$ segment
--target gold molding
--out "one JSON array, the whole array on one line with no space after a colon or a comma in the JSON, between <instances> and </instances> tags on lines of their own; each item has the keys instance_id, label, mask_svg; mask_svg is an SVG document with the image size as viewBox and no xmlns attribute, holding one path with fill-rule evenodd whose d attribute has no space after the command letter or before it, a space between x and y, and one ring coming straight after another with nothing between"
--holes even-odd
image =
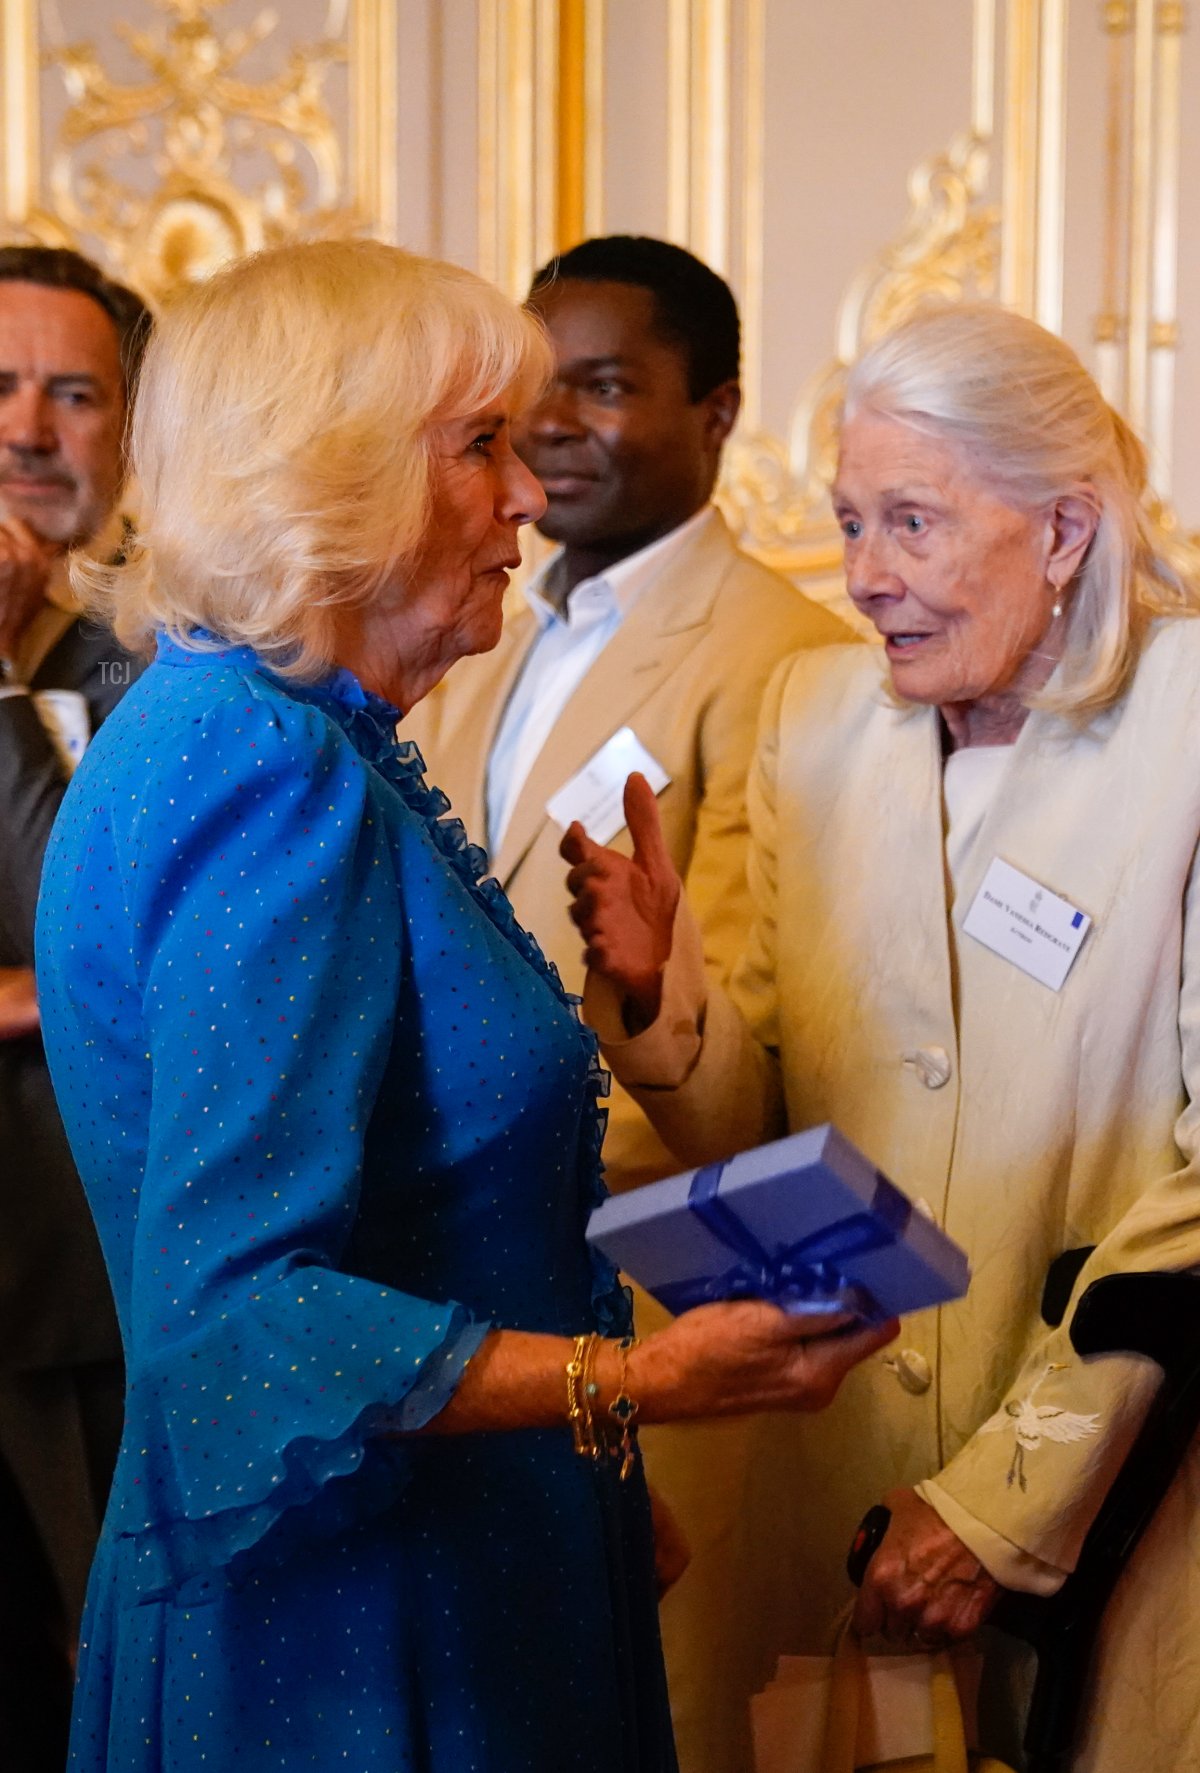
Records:
<instances>
[{"instance_id":1,"label":"gold molding","mask_svg":"<svg viewBox=\"0 0 1200 1773\"><path fill-rule=\"evenodd\" d=\"M500 257L498 193L500 152L499 131L499 82L497 73L499 50L499 0L479 0L477 39L477 180L476 203L477 229L477 260L480 273L493 281L500 281Z\"/></svg>"},{"instance_id":2,"label":"gold molding","mask_svg":"<svg viewBox=\"0 0 1200 1773\"><path fill-rule=\"evenodd\" d=\"M985 200L989 163L988 144L970 133L955 139L946 152L920 164L909 177L910 214L900 234L851 280L836 320L836 357L807 383L794 409L788 446L768 433L738 433L727 448L717 498L743 547L796 579L833 581L840 567L841 541L825 500L835 467L837 419L847 369L864 347L929 299L995 294L998 275L998 211Z\"/></svg>"},{"instance_id":3,"label":"gold molding","mask_svg":"<svg viewBox=\"0 0 1200 1773\"><path fill-rule=\"evenodd\" d=\"M742 98L742 158L741 277L743 425L752 432L760 423L763 382L763 353L765 262L766 29L765 0L742 0L744 80Z\"/></svg>"},{"instance_id":4,"label":"gold molding","mask_svg":"<svg viewBox=\"0 0 1200 1773\"><path fill-rule=\"evenodd\" d=\"M532 184L534 132L533 0L479 0L479 265L481 273L515 295L526 285L532 262Z\"/></svg>"},{"instance_id":5,"label":"gold molding","mask_svg":"<svg viewBox=\"0 0 1200 1773\"><path fill-rule=\"evenodd\" d=\"M971 96L971 132L978 140L990 142L994 132L996 69L996 0L973 0Z\"/></svg>"},{"instance_id":6,"label":"gold molding","mask_svg":"<svg viewBox=\"0 0 1200 1773\"><path fill-rule=\"evenodd\" d=\"M818 581L818 596L837 597L836 532L824 508L834 464L836 412L847 367L869 341L929 295L1000 294L1001 299L1055 330L1062 330L1065 227L1068 0L1003 0L975 0L971 132L911 176L911 215L901 235L850 282L837 317L835 358L805 386L793 411L788 445L746 424L731 443L718 493L743 545L795 578ZM1104 226L1102 291L1094 326L1098 374L1108 397L1126 413L1149 445L1155 491L1164 500L1170 489L1178 325L1177 290L1183 38L1189 14L1182 0L1099 0L1097 18L1109 41L1104 149ZM987 201L993 113L999 97L1004 123L1000 212ZM1000 93L996 67L997 24L1005 35L1004 85ZM675 0L676 17L690 16L688 7Z\"/></svg>"},{"instance_id":7,"label":"gold molding","mask_svg":"<svg viewBox=\"0 0 1200 1773\"><path fill-rule=\"evenodd\" d=\"M3 190L6 221L12 226L23 226L33 211L37 186L36 171L39 157L40 111L37 75L37 28L35 12L36 0L1 0L3 61L0 100L3 104Z\"/></svg>"},{"instance_id":8,"label":"gold molding","mask_svg":"<svg viewBox=\"0 0 1200 1773\"><path fill-rule=\"evenodd\" d=\"M565 251L584 238L603 232L604 74L604 0L559 0L556 158L557 162L557 194L554 251Z\"/></svg>"},{"instance_id":9,"label":"gold molding","mask_svg":"<svg viewBox=\"0 0 1200 1773\"><path fill-rule=\"evenodd\" d=\"M348 47L351 75L350 109L351 156L354 202L382 239L395 242L398 232L398 88L399 58L397 0L353 0L348 29Z\"/></svg>"},{"instance_id":10,"label":"gold molding","mask_svg":"<svg viewBox=\"0 0 1200 1773\"><path fill-rule=\"evenodd\" d=\"M605 230L604 163L606 137L605 114L606 18L605 0L584 0L585 23L584 38L585 75L584 231L587 236L601 235Z\"/></svg>"},{"instance_id":11,"label":"gold molding","mask_svg":"<svg viewBox=\"0 0 1200 1773\"><path fill-rule=\"evenodd\" d=\"M1053 330L1061 330L1063 305L1063 252L1065 236L1065 172L1067 0L1007 0L1005 39L1005 77L1001 299Z\"/></svg>"},{"instance_id":12,"label":"gold molding","mask_svg":"<svg viewBox=\"0 0 1200 1773\"><path fill-rule=\"evenodd\" d=\"M1176 354L1178 343L1177 301L1182 113L1182 36L1188 26L1186 8L1177 0L1129 0L1120 15L1111 19L1106 7L1103 21L1110 32L1123 28L1132 39L1131 65L1110 76L1110 107L1120 103L1119 76L1126 75L1130 91L1125 200L1121 216L1126 236L1127 292L1126 311L1114 329L1110 290L1097 329L1111 334L1100 345L1102 374L1110 385L1117 384L1124 369L1124 410L1149 449L1156 492L1165 502L1170 497L1174 449Z\"/></svg>"},{"instance_id":13,"label":"gold molding","mask_svg":"<svg viewBox=\"0 0 1200 1773\"><path fill-rule=\"evenodd\" d=\"M1109 403L1123 407L1125 359L1121 347L1127 334L1127 317L1124 311L1124 228L1127 215L1125 184L1127 165L1126 143L1130 124L1126 95L1125 65L1132 22L1131 0L1100 0L1100 27L1106 38L1102 272L1100 305L1093 322L1097 381Z\"/></svg>"},{"instance_id":14,"label":"gold molding","mask_svg":"<svg viewBox=\"0 0 1200 1773\"><path fill-rule=\"evenodd\" d=\"M553 255L559 244L558 222L562 147L558 85L561 72L560 40L561 22L561 0L535 0L534 45L534 128L533 155L526 176L532 179L534 197L530 273ZM513 295L523 296L530 277L526 274L512 290Z\"/></svg>"},{"instance_id":15,"label":"gold molding","mask_svg":"<svg viewBox=\"0 0 1200 1773\"><path fill-rule=\"evenodd\" d=\"M1036 264L1033 316L1049 330L1062 332L1065 258L1067 25L1067 0L1043 0L1039 32L1036 224Z\"/></svg>"},{"instance_id":16,"label":"gold molding","mask_svg":"<svg viewBox=\"0 0 1200 1773\"><path fill-rule=\"evenodd\" d=\"M692 0L667 0L667 234L678 244L689 245L691 220L690 175L692 140L691 117L692 81Z\"/></svg>"},{"instance_id":17,"label":"gold molding","mask_svg":"<svg viewBox=\"0 0 1200 1773\"><path fill-rule=\"evenodd\" d=\"M788 443L744 421L725 452L717 499L741 544L768 565L798 581L819 600L834 603L849 622L868 632L843 595L841 536L827 506L827 493L835 468L837 416L847 370L864 346L932 296L946 299L995 294L1000 272L1000 211L987 200L995 84L996 0L974 0L970 131L952 141L946 152L916 166L908 180L910 212L901 233L851 280L836 317L834 359L806 383L793 410ZM748 101L765 74L765 63L750 55L754 32L748 34L746 89ZM756 224L760 253L762 228L747 200L744 216L748 248ZM747 181L756 163L747 139L743 176Z\"/></svg>"},{"instance_id":18,"label":"gold molding","mask_svg":"<svg viewBox=\"0 0 1200 1773\"><path fill-rule=\"evenodd\" d=\"M688 247L724 276L730 274L730 221L729 176L731 141L732 0L668 0L668 232L670 239Z\"/></svg>"},{"instance_id":19,"label":"gold molding","mask_svg":"<svg viewBox=\"0 0 1200 1773\"><path fill-rule=\"evenodd\" d=\"M518 300L524 297L536 266L602 227L603 194L604 0L480 0L478 51L478 262L480 270Z\"/></svg>"},{"instance_id":20,"label":"gold molding","mask_svg":"<svg viewBox=\"0 0 1200 1773\"><path fill-rule=\"evenodd\" d=\"M480 0L478 80L479 110L478 173L479 269L516 299L525 296L534 269L558 248L560 223L559 170L564 156L574 152L562 139L563 113L559 92L561 67L560 0ZM575 194L564 199L577 214ZM586 18L581 40L587 42Z\"/></svg>"},{"instance_id":21,"label":"gold molding","mask_svg":"<svg viewBox=\"0 0 1200 1773\"><path fill-rule=\"evenodd\" d=\"M1006 88L1003 131L1001 277L1001 300L1029 314L1034 308L1036 268L1036 147L1037 87L1037 42L1038 0L1007 0L1005 27Z\"/></svg>"},{"instance_id":22,"label":"gold molding","mask_svg":"<svg viewBox=\"0 0 1200 1773\"><path fill-rule=\"evenodd\" d=\"M178 281L204 275L229 256L299 234L373 230L394 238L397 225L396 130L397 0L356 0L331 8L326 38L310 44L279 37L279 16L268 8L246 25L218 29L213 16L226 0L154 0L163 22L151 29L116 20L114 28L142 67L140 80L118 82L107 73L103 52L90 41L54 41L43 50L33 0L3 0L4 220L8 230L52 244L75 244L98 256L152 298L160 298ZM61 79L69 101L54 141L42 148L39 79ZM258 45L275 37L282 51L275 73L254 83L241 77L238 63ZM331 66L348 62L345 141L325 100L324 81ZM155 164L156 184L147 188L142 168Z\"/></svg>"},{"instance_id":23,"label":"gold molding","mask_svg":"<svg viewBox=\"0 0 1200 1773\"><path fill-rule=\"evenodd\" d=\"M1149 341L1152 299L1152 249L1154 226L1154 131L1155 13L1157 0L1133 0L1133 80L1129 194L1128 249L1129 257L1126 415L1136 431L1145 439L1149 420Z\"/></svg>"},{"instance_id":24,"label":"gold molding","mask_svg":"<svg viewBox=\"0 0 1200 1773\"><path fill-rule=\"evenodd\" d=\"M1174 450L1175 382L1179 335L1177 313L1182 115L1182 35L1186 27L1185 8L1175 0L1160 0L1156 16L1155 119L1154 169L1155 175L1151 277L1151 298L1147 345L1149 356L1148 413L1146 439L1153 458L1155 489L1164 500L1171 496Z\"/></svg>"},{"instance_id":25,"label":"gold molding","mask_svg":"<svg viewBox=\"0 0 1200 1773\"><path fill-rule=\"evenodd\" d=\"M737 287L742 320L742 429L757 426L761 404L764 265L766 0L667 0L667 237L689 248ZM732 184L735 172L738 179L736 203Z\"/></svg>"},{"instance_id":26,"label":"gold molding","mask_svg":"<svg viewBox=\"0 0 1200 1773\"><path fill-rule=\"evenodd\" d=\"M566 249L583 238L586 230L586 169L588 119L586 0L561 0L558 32L557 137L556 247Z\"/></svg>"},{"instance_id":27,"label":"gold molding","mask_svg":"<svg viewBox=\"0 0 1200 1773\"><path fill-rule=\"evenodd\" d=\"M603 232L605 10L603 0L559 0L558 31L556 143L557 181L553 251L565 251L583 239Z\"/></svg>"}]
</instances>

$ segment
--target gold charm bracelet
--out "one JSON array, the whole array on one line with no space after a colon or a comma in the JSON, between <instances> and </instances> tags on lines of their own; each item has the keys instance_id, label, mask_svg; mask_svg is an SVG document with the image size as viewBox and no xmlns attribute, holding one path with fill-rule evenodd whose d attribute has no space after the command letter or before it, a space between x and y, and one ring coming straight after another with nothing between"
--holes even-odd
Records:
<instances>
[{"instance_id":1,"label":"gold charm bracelet","mask_svg":"<svg viewBox=\"0 0 1200 1773\"><path fill-rule=\"evenodd\" d=\"M566 1365L567 1391L567 1419L572 1431L575 1453L598 1463L607 1455L620 1462L619 1479L625 1481L635 1465L635 1444L634 1435L638 1405L629 1395L627 1382L629 1354L639 1341L630 1334L617 1343L619 1375L616 1395L608 1406L606 1414L611 1423L596 1414L599 1387L595 1379L595 1366L603 1338L595 1331L575 1337L572 1354Z\"/></svg>"}]
</instances>

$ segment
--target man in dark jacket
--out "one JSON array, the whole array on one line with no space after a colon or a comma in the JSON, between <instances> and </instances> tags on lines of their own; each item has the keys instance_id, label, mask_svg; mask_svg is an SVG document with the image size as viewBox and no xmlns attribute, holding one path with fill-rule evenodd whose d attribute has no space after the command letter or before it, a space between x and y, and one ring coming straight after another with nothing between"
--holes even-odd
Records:
<instances>
[{"instance_id":1,"label":"man in dark jacket","mask_svg":"<svg viewBox=\"0 0 1200 1773\"><path fill-rule=\"evenodd\" d=\"M99 1246L56 1108L39 1038L32 970L34 913L45 844L75 760L139 668L108 634L81 615L67 575L67 551L78 548L109 556L122 546L123 435L132 385L150 321L142 302L77 253L38 247L0 248L0 1736L6 1773L39 1773L64 1766L72 1654L89 1566L120 1433L122 1384L119 1337Z\"/></svg>"}]
</instances>

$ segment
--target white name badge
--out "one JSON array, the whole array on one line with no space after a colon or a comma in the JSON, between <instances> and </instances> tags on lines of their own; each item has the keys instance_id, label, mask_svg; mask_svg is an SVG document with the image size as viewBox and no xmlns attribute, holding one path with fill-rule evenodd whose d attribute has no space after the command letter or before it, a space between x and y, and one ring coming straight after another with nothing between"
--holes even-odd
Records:
<instances>
[{"instance_id":1,"label":"white name badge","mask_svg":"<svg viewBox=\"0 0 1200 1773\"><path fill-rule=\"evenodd\" d=\"M1056 991L1061 988L1092 923L1090 916L998 857L994 858L962 926L964 932L1039 982Z\"/></svg>"},{"instance_id":2,"label":"white name badge","mask_svg":"<svg viewBox=\"0 0 1200 1773\"><path fill-rule=\"evenodd\" d=\"M72 774L90 740L90 720L87 702L81 693L67 689L54 688L34 692L33 699L42 725L53 743L68 774Z\"/></svg>"},{"instance_id":3,"label":"white name badge","mask_svg":"<svg viewBox=\"0 0 1200 1773\"><path fill-rule=\"evenodd\" d=\"M562 830L578 819L592 840L606 845L625 827L623 796L627 777L634 772L644 774L656 795L660 793L670 782L668 774L637 738L632 729L626 726L613 735L576 774L557 791L546 804L547 813Z\"/></svg>"}]
</instances>

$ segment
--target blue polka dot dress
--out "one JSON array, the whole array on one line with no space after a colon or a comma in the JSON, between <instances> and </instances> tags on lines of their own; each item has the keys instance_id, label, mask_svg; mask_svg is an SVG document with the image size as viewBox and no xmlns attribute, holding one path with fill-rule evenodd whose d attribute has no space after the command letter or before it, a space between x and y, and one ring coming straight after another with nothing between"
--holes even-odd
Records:
<instances>
[{"instance_id":1,"label":"blue polka dot dress","mask_svg":"<svg viewBox=\"0 0 1200 1773\"><path fill-rule=\"evenodd\" d=\"M583 1225L600 1192L601 1072L574 1008L436 790L425 787L419 753L394 741L395 712L342 671L315 688L282 684L245 649L200 652L162 640L157 660L94 739L67 793L47 857L37 936L42 1013L56 1090L105 1249L121 1322L129 1376L126 1431L86 1612L71 1750L75 1773L410 1773L669 1773L674 1767L659 1647L645 1487L578 1458L566 1428L462 1437L403 1438L440 1410L490 1325L564 1334L625 1332L629 1307L611 1269L587 1252Z\"/></svg>"}]
</instances>

